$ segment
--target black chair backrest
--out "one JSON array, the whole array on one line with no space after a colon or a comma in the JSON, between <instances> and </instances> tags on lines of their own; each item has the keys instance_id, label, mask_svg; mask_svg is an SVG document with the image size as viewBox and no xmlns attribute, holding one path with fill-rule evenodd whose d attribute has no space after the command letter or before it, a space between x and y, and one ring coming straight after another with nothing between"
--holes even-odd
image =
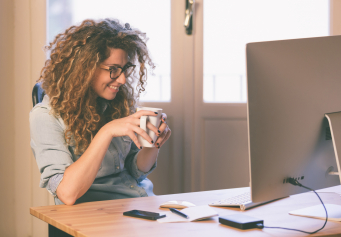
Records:
<instances>
[{"instance_id":1,"label":"black chair backrest","mask_svg":"<svg viewBox=\"0 0 341 237\"><path fill-rule=\"evenodd\" d=\"M45 94L44 90L41 87L41 83L36 83L32 91L32 97L33 107L38 103L42 102L43 98Z\"/></svg>"}]
</instances>

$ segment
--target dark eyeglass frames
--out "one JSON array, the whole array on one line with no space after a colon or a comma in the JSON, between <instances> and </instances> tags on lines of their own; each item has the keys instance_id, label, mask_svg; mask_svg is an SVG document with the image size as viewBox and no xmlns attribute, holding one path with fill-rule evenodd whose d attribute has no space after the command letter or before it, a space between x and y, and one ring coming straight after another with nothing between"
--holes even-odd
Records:
<instances>
[{"instance_id":1,"label":"dark eyeglass frames","mask_svg":"<svg viewBox=\"0 0 341 237\"><path fill-rule=\"evenodd\" d=\"M127 63L123 68L119 66L110 66L100 65L99 67L102 69L106 70L110 72L110 78L114 80L115 79L117 79L123 72L125 75L125 77L129 77L133 71L136 66L137 65L130 64L132 63Z\"/></svg>"}]
</instances>

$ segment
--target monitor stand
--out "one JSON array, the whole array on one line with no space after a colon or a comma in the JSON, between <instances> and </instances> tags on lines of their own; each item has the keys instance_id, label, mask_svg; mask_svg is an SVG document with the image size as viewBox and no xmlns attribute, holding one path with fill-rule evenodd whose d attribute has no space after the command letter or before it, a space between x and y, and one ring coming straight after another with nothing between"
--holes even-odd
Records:
<instances>
[{"instance_id":1,"label":"monitor stand","mask_svg":"<svg viewBox=\"0 0 341 237\"><path fill-rule=\"evenodd\" d=\"M326 113L325 116L329 123L329 129L327 126L326 136L326 140L332 140L333 144L336 161L338 172L333 172L333 169L328 173L331 175L338 175L341 183L341 169L340 165L341 161L339 155L341 155L341 112L336 112L332 113ZM323 219L326 218L324 209L322 205L318 205L302 209L289 212L289 214L294 215ZM328 214L328 219L333 219L335 216L340 217L341 215L341 205L325 204Z\"/></svg>"},{"instance_id":2,"label":"monitor stand","mask_svg":"<svg viewBox=\"0 0 341 237\"><path fill-rule=\"evenodd\" d=\"M336 112L332 113L326 113L325 116L328 120L330 129L331 137L333 144L336 161L338 172L334 172L332 171L328 173L331 175L338 175L340 179L340 184L341 182L341 169L340 165L341 161L340 159L339 152L341 155L341 112Z\"/></svg>"}]
</instances>

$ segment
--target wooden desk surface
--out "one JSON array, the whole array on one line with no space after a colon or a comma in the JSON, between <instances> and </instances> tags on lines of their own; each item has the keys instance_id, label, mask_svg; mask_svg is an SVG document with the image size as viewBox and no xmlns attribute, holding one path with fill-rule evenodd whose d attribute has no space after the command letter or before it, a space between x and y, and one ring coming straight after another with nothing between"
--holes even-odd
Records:
<instances>
[{"instance_id":1,"label":"wooden desk surface","mask_svg":"<svg viewBox=\"0 0 341 237\"><path fill-rule=\"evenodd\" d=\"M246 188L239 188L237 189L231 189L168 195L142 198L126 199L84 203L72 206L61 205L38 207L34 207L30 208L30 213L34 216L74 236L81 237L138 236L144 236L148 237L157 236L188 236L192 237L197 236L276 236L307 236L306 234L294 231L275 229L265 229L240 230L220 224L217 217L202 221L187 223L160 223L154 221L131 217L123 216L123 212L135 209L157 212L169 210L164 208L158 208L160 204L166 201L175 200L184 200L189 201L197 205L204 205L210 202L241 193L250 189ZM317 196L313 193L303 193L305 194L295 195L264 205L242 212L239 208L213 207L221 216L240 213L263 219L266 226L277 226L281 227L294 228L307 231L314 231L323 226L324 220L294 216L288 214L289 211L320 204ZM328 221L326 227L321 231L312 236L341 236L341 222L336 222ZM319 194L325 203L336 204L341 205L341 199L340 194L324 192ZM322 191L333 191L341 193L341 186L336 186Z\"/></svg>"}]
</instances>

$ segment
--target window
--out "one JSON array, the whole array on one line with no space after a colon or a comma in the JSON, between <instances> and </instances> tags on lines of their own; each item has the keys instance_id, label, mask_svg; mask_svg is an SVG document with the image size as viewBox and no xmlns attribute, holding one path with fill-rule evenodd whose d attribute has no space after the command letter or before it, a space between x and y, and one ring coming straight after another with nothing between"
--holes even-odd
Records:
<instances>
[{"instance_id":1,"label":"window","mask_svg":"<svg viewBox=\"0 0 341 237\"><path fill-rule=\"evenodd\" d=\"M245 45L249 42L265 41L285 39L324 36L329 35L329 0L288 0L284 1L264 0L210 0L206 0L203 7L204 35L204 96L203 101L209 103L245 103L247 99L246 92L246 76L245 53Z\"/></svg>"}]
</instances>

